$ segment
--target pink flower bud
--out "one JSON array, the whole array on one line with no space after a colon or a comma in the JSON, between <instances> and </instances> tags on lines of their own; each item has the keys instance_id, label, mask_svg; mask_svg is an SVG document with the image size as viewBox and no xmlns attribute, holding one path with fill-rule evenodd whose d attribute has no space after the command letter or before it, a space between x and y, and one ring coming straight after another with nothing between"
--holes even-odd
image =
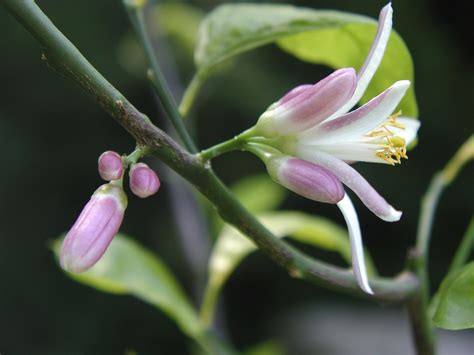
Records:
<instances>
[{"instance_id":1,"label":"pink flower bud","mask_svg":"<svg viewBox=\"0 0 474 355\"><path fill-rule=\"evenodd\" d=\"M309 199L321 202L335 204L339 202L344 196L344 189L342 184L335 175L328 170L318 165L299 159L286 156L277 156L270 158L267 162L267 168L271 177L278 183L296 193Z\"/></svg>"},{"instance_id":2,"label":"pink flower bud","mask_svg":"<svg viewBox=\"0 0 474 355\"><path fill-rule=\"evenodd\" d=\"M99 157L98 162L98 170L100 175L103 180L109 181L116 180L121 178L123 173L123 165L121 156L117 153L113 151L106 151Z\"/></svg>"},{"instance_id":3,"label":"pink flower bud","mask_svg":"<svg viewBox=\"0 0 474 355\"><path fill-rule=\"evenodd\" d=\"M70 272L79 273L85 271L91 267L99 260L106 250L113 238L117 233L121 225L127 205L127 197L122 188L111 184L105 184L97 189L66 236L63 242L60 258L60 263L62 268Z\"/></svg>"},{"instance_id":4,"label":"pink flower bud","mask_svg":"<svg viewBox=\"0 0 474 355\"><path fill-rule=\"evenodd\" d=\"M159 189L160 185L160 181L157 175L147 164L143 163L137 163L131 168L130 173L130 187L133 193L137 196L141 198L145 198L150 196L156 193Z\"/></svg>"},{"instance_id":5,"label":"pink flower bud","mask_svg":"<svg viewBox=\"0 0 474 355\"><path fill-rule=\"evenodd\" d=\"M285 95L276 103L272 105L262 114L256 127L265 135L272 135L277 134L288 135L298 133L313 127L321 122L335 112L351 98L356 88L356 75L354 69L350 68L338 69L330 75L313 85L302 85L293 89Z\"/></svg>"}]
</instances>

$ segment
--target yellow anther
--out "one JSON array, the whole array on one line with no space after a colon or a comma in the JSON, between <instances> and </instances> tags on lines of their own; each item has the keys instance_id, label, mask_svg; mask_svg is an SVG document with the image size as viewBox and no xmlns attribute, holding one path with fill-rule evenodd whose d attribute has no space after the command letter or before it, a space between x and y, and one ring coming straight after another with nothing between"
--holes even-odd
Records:
<instances>
[{"instance_id":1,"label":"yellow anther","mask_svg":"<svg viewBox=\"0 0 474 355\"><path fill-rule=\"evenodd\" d=\"M380 150L375 153L377 157L382 159L391 165L400 164L402 159L408 159L406 152L406 142L404 138L395 135L395 133L388 128L393 127L401 129L405 129L405 126L397 121L397 117L401 115L401 110L391 116L379 126L379 128L366 134L367 137L380 138L384 140L374 140L373 143L380 146Z\"/></svg>"},{"instance_id":2,"label":"yellow anther","mask_svg":"<svg viewBox=\"0 0 474 355\"><path fill-rule=\"evenodd\" d=\"M401 110L396 113L390 116L386 122L384 123L387 125L398 128L403 129L405 129L405 125L402 124L396 121L396 120L401 114L402 113Z\"/></svg>"}]
</instances>

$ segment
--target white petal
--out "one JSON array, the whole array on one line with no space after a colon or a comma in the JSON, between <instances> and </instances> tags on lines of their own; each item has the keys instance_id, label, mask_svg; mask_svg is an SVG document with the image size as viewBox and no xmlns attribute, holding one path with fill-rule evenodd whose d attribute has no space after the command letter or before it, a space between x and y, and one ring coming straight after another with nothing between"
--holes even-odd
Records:
<instances>
[{"instance_id":1,"label":"white petal","mask_svg":"<svg viewBox=\"0 0 474 355\"><path fill-rule=\"evenodd\" d=\"M390 164L388 161L381 158L376 155L377 149L380 150L380 146L376 144L363 142L364 141L344 141L346 142L323 144L312 144L311 147L317 150L323 151L343 161L362 162Z\"/></svg>"},{"instance_id":2,"label":"white petal","mask_svg":"<svg viewBox=\"0 0 474 355\"><path fill-rule=\"evenodd\" d=\"M296 146L296 153L295 155L303 159L319 165L329 170L340 179L340 181L354 191L369 210L385 221L390 222L398 221L402 213L394 209L356 170L346 163L331 155L325 152L317 150L310 146L300 144Z\"/></svg>"},{"instance_id":3,"label":"white petal","mask_svg":"<svg viewBox=\"0 0 474 355\"><path fill-rule=\"evenodd\" d=\"M344 198L337 204L343 215L349 230L349 234L351 250L351 256L354 275L359 286L363 291L369 294L374 294L374 293L369 284L365 264L364 253L359 223L357 215L353 205L347 194L345 194Z\"/></svg>"},{"instance_id":4,"label":"white petal","mask_svg":"<svg viewBox=\"0 0 474 355\"><path fill-rule=\"evenodd\" d=\"M301 140L305 142L310 142L314 141L326 143L346 141L365 134L379 127L381 123L389 118L405 94L410 84L408 80L397 81L397 82L377 96L361 107L349 113L329 121L324 121L313 129L301 135Z\"/></svg>"},{"instance_id":5,"label":"white petal","mask_svg":"<svg viewBox=\"0 0 474 355\"><path fill-rule=\"evenodd\" d=\"M398 117L396 122L403 124L405 127L405 129L402 129L394 127L389 127L394 133L394 135L402 137L405 141L407 146L414 141L417 136L418 130L421 124L419 120L412 118L402 117Z\"/></svg>"},{"instance_id":6,"label":"white petal","mask_svg":"<svg viewBox=\"0 0 474 355\"><path fill-rule=\"evenodd\" d=\"M390 2L381 11L379 17L379 22L377 32L366 60L357 74L357 87L355 92L351 99L336 112L327 119L332 119L349 111L352 107L356 105L362 97L367 87L381 62L389 39L392 26L392 17L393 11Z\"/></svg>"}]
</instances>

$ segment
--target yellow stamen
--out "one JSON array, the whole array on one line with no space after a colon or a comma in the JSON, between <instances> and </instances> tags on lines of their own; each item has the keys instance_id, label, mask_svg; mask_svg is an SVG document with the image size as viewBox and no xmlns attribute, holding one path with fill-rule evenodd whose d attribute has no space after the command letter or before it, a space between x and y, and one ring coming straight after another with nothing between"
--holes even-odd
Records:
<instances>
[{"instance_id":1,"label":"yellow stamen","mask_svg":"<svg viewBox=\"0 0 474 355\"><path fill-rule=\"evenodd\" d=\"M406 142L404 138L395 135L388 127L395 127L401 129L405 129L405 126L396 120L401 113L400 111L391 116L381 124L379 129L372 131L367 134L368 137L380 138L384 139L384 143L380 143L381 149L376 152L376 156L386 161L391 165L400 164L402 159L408 159L406 152Z\"/></svg>"}]
</instances>

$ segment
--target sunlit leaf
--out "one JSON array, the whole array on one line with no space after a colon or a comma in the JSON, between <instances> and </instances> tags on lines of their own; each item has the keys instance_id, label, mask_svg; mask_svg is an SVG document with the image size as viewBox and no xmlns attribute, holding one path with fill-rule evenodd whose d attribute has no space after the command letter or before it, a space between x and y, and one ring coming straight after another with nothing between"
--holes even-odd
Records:
<instances>
[{"instance_id":1,"label":"sunlit leaf","mask_svg":"<svg viewBox=\"0 0 474 355\"><path fill-rule=\"evenodd\" d=\"M433 320L436 326L446 329L455 330L470 328L474 328L474 262L471 262L459 270L449 275L442 283L437 293L433 299L432 309L433 313Z\"/></svg>"},{"instance_id":2,"label":"sunlit leaf","mask_svg":"<svg viewBox=\"0 0 474 355\"><path fill-rule=\"evenodd\" d=\"M311 9L286 5L254 4L226 4L218 7L209 14L201 24L195 51L195 60L200 76L205 76L219 63L238 54L275 41L286 51L305 61L326 65L336 68L351 66L358 69L367 54L374 35L377 24L376 20L363 16L336 11ZM386 88L395 81L401 79L413 80L413 65L409 52L398 34L393 32L381 67L371 83L362 101L366 101ZM404 115L416 117L417 109L412 86L401 105ZM316 82L318 78L308 78L308 82Z\"/></svg>"},{"instance_id":3,"label":"sunlit leaf","mask_svg":"<svg viewBox=\"0 0 474 355\"><path fill-rule=\"evenodd\" d=\"M74 280L104 292L119 294L130 294L156 307L164 312L177 323L183 332L192 337L196 336L201 330L196 313L186 297L180 286L169 269L162 262L159 258L130 238L119 234L114 239L107 251L97 264L86 272L80 274L66 273ZM62 239L60 238L54 242L53 249L58 258Z\"/></svg>"}]
</instances>

